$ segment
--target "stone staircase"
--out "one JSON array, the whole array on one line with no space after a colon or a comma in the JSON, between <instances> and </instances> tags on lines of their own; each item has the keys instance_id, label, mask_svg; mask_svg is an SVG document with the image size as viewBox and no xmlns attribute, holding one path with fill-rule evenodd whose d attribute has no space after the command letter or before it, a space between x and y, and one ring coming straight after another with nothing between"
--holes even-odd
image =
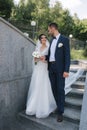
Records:
<instances>
[{"instance_id":1,"label":"stone staircase","mask_svg":"<svg viewBox=\"0 0 87 130\"><path fill-rule=\"evenodd\" d=\"M82 104L83 97L84 89L85 82L77 81L76 83L72 85L72 89L71 92L66 95L65 100L65 108L64 117L65 119L74 123L79 124L80 120L80 116Z\"/></svg>"},{"instance_id":2,"label":"stone staircase","mask_svg":"<svg viewBox=\"0 0 87 130\"><path fill-rule=\"evenodd\" d=\"M28 130L79 130L79 126L80 118L82 103L84 91L84 89L86 74L87 71L84 67L84 72L82 76L71 86L72 88L72 90L66 95L65 100L65 104L64 121L62 123L58 123L56 120L56 116L58 115L54 114L51 114L48 118L44 119L38 119L33 116L27 116L25 113L25 111L19 113L18 118L19 116L20 121L25 123L25 124L29 126L30 129ZM79 66L77 65L73 66L71 66L71 71L76 72Z\"/></svg>"},{"instance_id":3,"label":"stone staircase","mask_svg":"<svg viewBox=\"0 0 87 130\"><path fill-rule=\"evenodd\" d=\"M72 84L71 88L72 86L72 90L66 95L65 100L65 106L64 119L68 121L70 121L74 123L79 125L80 121L80 117L82 104L84 91L85 82L87 69L86 68L82 68L84 69L84 72L82 76L73 84ZM71 72L76 72L78 68L82 67L78 65L78 63L75 64L74 62L75 65L72 65L71 70Z\"/></svg>"}]
</instances>

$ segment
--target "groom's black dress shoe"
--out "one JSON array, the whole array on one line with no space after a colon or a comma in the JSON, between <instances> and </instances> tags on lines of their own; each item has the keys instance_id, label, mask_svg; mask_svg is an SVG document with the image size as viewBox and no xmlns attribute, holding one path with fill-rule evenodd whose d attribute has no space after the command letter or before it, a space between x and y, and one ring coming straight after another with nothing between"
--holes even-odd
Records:
<instances>
[{"instance_id":1,"label":"groom's black dress shoe","mask_svg":"<svg viewBox=\"0 0 87 130\"><path fill-rule=\"evenodd\" d=\"M63 120L63 115L62 114L58 114L57 121L58 122L62 122Z\"/></svg>"}]
</instances>

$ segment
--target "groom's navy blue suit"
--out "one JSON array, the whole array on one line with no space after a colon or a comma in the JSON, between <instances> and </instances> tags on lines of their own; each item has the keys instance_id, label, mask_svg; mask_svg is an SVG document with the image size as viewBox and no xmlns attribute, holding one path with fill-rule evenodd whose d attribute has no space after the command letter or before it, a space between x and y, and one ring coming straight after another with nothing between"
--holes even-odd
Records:
<instances>
[{"instance_id":1,"label":"groom's navy blue suit","mask_svg":"<svg viewBox=\"0 0 87 130\"><path fill-rule=\"evenodd\" d=\"M61 34L57 42L55 53L55 62L49 62L50 54L50 50L53 39L51 40L49 49L48 54L46 57L47 62L48 60L48 65L49 75L51 83L52 89L56 102L58 109L58 114L62 114L64 111L65 95L64 86L65 88L65 78L63 76L63 72L69 72L70 62L70 50L69 43L69 39L65 37L62 35ZM59 46L59 44L62 44L62 46Z\"/></svg>"}]
</instances>

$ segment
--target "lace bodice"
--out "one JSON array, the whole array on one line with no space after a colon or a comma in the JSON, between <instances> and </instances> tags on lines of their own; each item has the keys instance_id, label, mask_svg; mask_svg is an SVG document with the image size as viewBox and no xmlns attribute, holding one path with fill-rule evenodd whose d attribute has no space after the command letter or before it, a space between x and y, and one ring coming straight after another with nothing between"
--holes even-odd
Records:
<instances>
[{"instance_id":1,"label":"lace bodice","mask_svg":"<svg viewBox=\"0 0 87 130\"><path fill-rule=\"evenodd\" d=\"M43 50L42 51L40 50L41 46L38 47L37 46L35 50L39 52L41 55L42 56L49 54L48 53L48 49L49 47L48 46Z\"/></svg>"}]
</instances>

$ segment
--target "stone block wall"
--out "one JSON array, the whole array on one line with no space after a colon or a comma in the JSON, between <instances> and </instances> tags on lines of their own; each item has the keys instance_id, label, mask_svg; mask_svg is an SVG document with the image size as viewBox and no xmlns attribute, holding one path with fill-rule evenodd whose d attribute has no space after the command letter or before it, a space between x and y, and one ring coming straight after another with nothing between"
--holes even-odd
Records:
<instances>
[{"instance_id":1,"label":"stone block wall","mask_svg":"<svg viewBox=\"0 0 87 130\"><path fill-rule=\"evenodd\" d=\"M10 119L11 120L16 117L17 113L24 109L25 108L27 95L28 90L31 76L32 70L32 53L35 47L35 45L31 39L25 36L24 35L23 33L13 26L4 20L5 19L0 18L0 130L4 130L8 125Z\"/></svg>"}]
</instances>

